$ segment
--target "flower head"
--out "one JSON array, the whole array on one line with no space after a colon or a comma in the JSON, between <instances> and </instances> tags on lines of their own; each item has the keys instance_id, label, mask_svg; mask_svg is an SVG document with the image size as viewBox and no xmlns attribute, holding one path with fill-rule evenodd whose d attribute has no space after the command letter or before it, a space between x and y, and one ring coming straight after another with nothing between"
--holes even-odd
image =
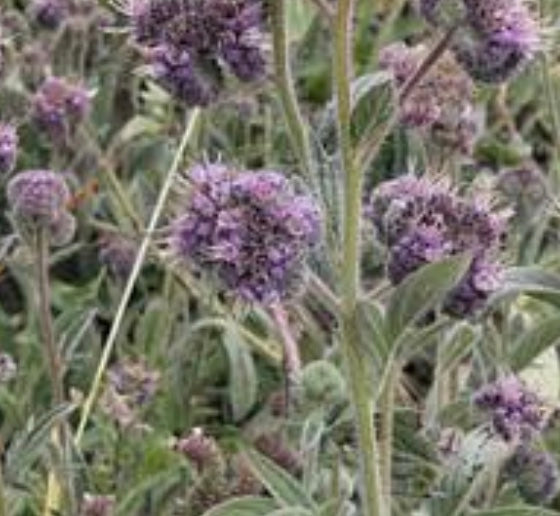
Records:
<instances>
[{"instance_id":1,"label":"flower head","mask_svg":"<svg viewBox=\"0 0 560 516\"><path fill-rule=\"evenodd\" d=\"M227 289L231 290L247 301L270 303L287 296L299 282L304 260L311 246L318 240L320 224L318 208L310 197L296 193L288 180L277 172L237 172L220 165L197 166L189 173L191 184L186 206L172 223L169 240L170 247L175 255L215 274Z\"/></svg>"},{"instance_id":2,"label":"flower head","mask_svg":"<svg viewBox=\"0 0 560 516\"><path fill-rule=\"evenodd\" d=\"M409 127L423 129L432 140L436 140L439 145L465 152L469 151L476 136L477 128L474 117L473 100L474 85L469 77L458 64L451 53L446 52L400 105L400 117L403 124ZM427 54L427 49L422 45L410 47L402 43L396 43L382 49L380 57L381 67L391 72L398 86L402 87L413 76Z\"/></svg>"},{"instance_id":3,"label":"flower head","mask_svg":"<svg viewBox=\"0 0 560 516\"><path fill-rule=\"evenodd\" d=\"M115 276L122 279L127 278L133 266L137 252L137 247L135 243L127 238L116 235L106 235L101 238L100 243L99 258L102 264L108 267L109 271Z\"/></svg>"},{"instance_id":4,"label":"flower head","mask_svg":"<svg viewBox=\"0 0 560 516\"><path fill-rule=\"evenodd\" d=\"M265 67L262 39L263 12L259 1L251 0L209 0L202 2L194 0L141 0L134 3L131 10L131 17L134 37L138 43L146 48L146 55L150 63L153 75L176 97L188 105L206 105L216 99L223 84L224 75L227 70L243 82L258 80L264 75Z\"/></svg>"},{"instance_id":5,"label":"flower head","mask_svg":"<svg viewBox=\"0 0 560 516\"><path fill-rule=\"evenodd\" d=\"M506 466L506 470L509 475L514 481L522 498L529 503L543 505L549 502L557 492L558 486L559 470L556 462L552 456L545 452L537 450L530 446L526 445L520 445L516 450L513 456L508 462Z\"/></svg>"},{"instance_id":6,"label":"flower head","mask_svg":"<svg viewBox=\"0 0 560 516\"><path fill-rule=\"evenodd\" d=\"M50 226L56 222L64 211L70 197L68 187L60 174L47 170L30 170L18 174L9 181L7 188L7 197L12 211L17 218L25 220L27 223Z\"/></svg>"},{"instance_id":7,"label":"flower head","mask_svg":"<svg viewBox=\"0 0 560 516\"><path fill-rule=\"evenodd\" d=\"M0 123L0 174L6 174L11 172L15 164L18 144L18 136L16 130L12 125Z\"/></svg>"},{"instance_id":8,"label":"flower head","mask_svg":"<svg viewBox=\"0 0 560 516\"><path fill-rule=\"evenodd\" d=\"M444 305L446 312L460 316L473 314L482 307L490 294L498 288L501 282L501 267L495 258L501 246L505 228L505 218L503 214L494 214L484 202L461 198L451 191L449 185L411 176L404 176L380 185L375 191L372 198L370 214L379 236L389 248L388 276L395 285L424 265L456 254L469 253L473 258L470 268L460 283L449 295Z\"/></svg>"},{"instance_id":9,"label":"flower head","mask_svg":"<svg viewBox=\"0 0 560 516\"><path fill-rule=\"evenodd\" d=\"M501 378L492 383L481 388L474 396L474 404L479 408L491 414L492 430L506 441L530 440L533 436L541 431L546 423L543 408L543 403L535 393L531 391L514 375L510 375Z\"/></svg>"},{"instance_id":10,"label":"flower head","mask_svg":"<svg viewBox=\"0 0 560 516\"><path fill-rule=\"evenodd\" d=\"M69 138L71 133L86 116L90 107L90 97L87 91L83 87L71 83L65 79L57 77L49 77L40 86L33 99L33 117L38 125L54 142L65 143Z\"/></svg>"},{"instance_id":11,"label":"flower head","mask_svg":"<svg viewBox=\"0 0 560 516\"><path fill-rule=\"evenodd\" d=\"M222 466L223 460L222 453L215 439L211 437L206 436L201 428L194 428L188 436L180 439L174 444L174 449L184 455L195 464L199 472L212 467L216 468L218 465Z\"/></svg>"}]
</instances>

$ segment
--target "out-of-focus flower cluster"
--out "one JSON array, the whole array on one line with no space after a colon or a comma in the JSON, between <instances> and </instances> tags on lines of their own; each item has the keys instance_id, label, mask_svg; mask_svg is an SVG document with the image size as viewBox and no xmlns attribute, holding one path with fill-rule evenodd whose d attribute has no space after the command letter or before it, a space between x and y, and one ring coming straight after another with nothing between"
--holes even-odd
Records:
<instances>
[{"instance_id":1,"label":"out-of-focus flower cluster","mask_svg":"<svg viewBox=\"0 0 560 516\"><path fill-rule=\"evenodd\" d=\"M39 88L33 97L33 117L39 128L44 131L53 143L63 145L69 141L72 134L87 115L90 107L90 96L86 89L63 78L57 77L48 77Z\"/></svg>"},{"instance_id":2,"label":"out-of-focus flower cluster","mask_svg":"<svg viewBox=\"0 0 560 516\"><path fill-rule=\"evenodd\" d=\"M451 52L446 52L419 82L408 97L400 105L400 121L407 126L424 130L429 138L443 147L470 155L478 130L473 101L474 86L472 81L455 60ZM380 55L380 67L392 72L398 87L404 86L415 74L427 54L427 49L423 45L411 46L398 42L383 48Z\"/></svg>"},{"instance_id":3,"label":"out-of-focus flower cluster","mask_svg":"<svg viewBox=\"0 0 560 516\"><path fill-rule=\"evenodd\" d=\"M556 460L549 453L536 449L532 446L528 445L520 445L506 465L506 470L509 475L514 481L521 496L528 503L543 505L549 502L557 492L558 488L558 484L559 472Z\"/></svg>"},{"instance_id":4,"label":"out-of-focus flower cluster","mask_svg":"<svg viewBox=\"0 0 560 516\"><path fill-rule=\"evenodd\" d=\"M144 361L137 361L125 360L114 365L108 372L108 381L103 395L101 404L104 412L115 420L124 428L139 424L139 411L149 403L156 393L160 377L159 372L148 368Z\"/></svg>"},{"instance_id":5,"label":"out-of-focus flower cluster","mask_svg":"<svg viewBox=\"0 0 560 516\"><path fill-rule=\"evenodd\" d=\"M472 315L483 307L489 295L501 285L501 268L497 256L502 244L505 229L506 215L492 212L487 202L459 197L445 183L412 176L403 176L381 184L372 195L370 215L381 239L389 248L388 273L390 279L395 285L424 265L456 254L469 253L472 257L471 267L459 284L449 295L443 308L452 315L461 316Z\"/></svg>"},{"instance_id":6,"label":"out-of-focus flower cluster","mask_svg":"<svg viewBox=\"0 0 560 516\"><path fill-rule=\"evenodd\" d=\"M538 395L525 386L523 382L513 375L509 375L501 378L481 388L474 396L474 404L479 408L490 413L493 431L508 442L529 441L545 427L546 421L544 404Z\"/></svg>"},{"instance_id":7,"label":"out-of-focus flower cluster","mask_svg":"<svg viewBox=\"0 0 560 516\"><path fill-rule=\"evenodd\" d=\"M525 0L420 0L420 11L429 22L440 27L457 26L453 46L453 50L459 62L473 78L484 82L495 83L506 81L515 75L531 60L542 45L541 31L537 21Z\"/></svg>"},{"instance_id":8,"label":"out-of-focus flower cluster","mask_svg":"<svg viewBox=\"0 0 560 516\"><path fill-rule=\"evenodd\" d=\"M101 237L100 241L99 258L102 264L107 267L111 274L117 278L126 279L131 271L137 254L137 246L135 242L125 237L113 234L108 234Z\"/></svg>"},{"instance_id":9,"label":"out-of-focus flower cluster","mask_svg":"<svg viewBox=\"0 0 560 516\"><path fill-rule=\"evenodd\" d=\"M37 231L42 230L48 233L50 244L56 246L66 245L73 237L76 227L76 221L67 209L70 198L70 192L61 174L48 170L30 170L18 174L11 179L7 187L7 196L14 222L22 237L31 241Z\"/></svg>"},{"instance_id":10,"label":"out-of-focus flower cluster","mask_svg":"<svg viewBox=\"0 0 560 516\"><path fill-rule=\"evenodd\" d=\"M188 105L207 105L216 99L222 87L224 75L226 68L241 81L253 81L263 77L265 70L265 61L263 49L263 10L260 0L138 0L132 3L131 14L134 39L144 47L154 75L172 94Z\"/></svg>"},{"instance_id":11,"label":"out-of-focus flower cluster","mask_svg":"<svg viewBox=\"0 0 560 516\"><path fill-rule=\"evenodd\" d=\"M268 171L240 172L223 165L198 165L187 172L188 186L180 200L179 214L170 227L169 246L174 255L195 265L204 271L213 272L225 287L247 301L269 304L294 293L295 288L301 286L304 261L311 247L318 241L320 233L320 219L318 207L311 197L296 193L291 183L281 174Z\"/></svg>"}]
</instances>

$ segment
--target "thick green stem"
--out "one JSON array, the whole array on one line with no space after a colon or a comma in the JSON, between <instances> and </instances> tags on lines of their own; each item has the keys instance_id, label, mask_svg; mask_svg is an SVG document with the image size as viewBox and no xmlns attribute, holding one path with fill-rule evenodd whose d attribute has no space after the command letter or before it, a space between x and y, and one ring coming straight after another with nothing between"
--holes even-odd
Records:
<instances>
[{"instance_id":1,"label":"thick green stem","mask_svg":"<svg viewBox=\"0 0 560 516\"><path fill-rule=\"evenodd\" d=\"M360 275L360 224L362 208L362 174L354 166L351 132L351 106L350 85L353 77L352 64L352 30L354 10L354 0L339 0L337 4L336 17L334 24L335 36L334 62L333 64L336 95L338 140L344 177L344 207L342 277L342 349L347 366L350 391L356 421L362 474L362 497L363 515L368 516L382 516L386 514L383 508L379 479L377 446L373 415L373 401L369 386L371 380L358 346L359 339L357 323L357 303Z\"/></svg>"},{"instance_id":2,"label":"thick green stem","mask_svg":"<svg viewBox=\"0 0 560 516\"><path fill-rule=\"evenodd\" d=\"M274 73L278 94L282 107L290 139L295 153L309 181L313 180L313 163L308 131L304 122L299 106L291 72L287 26L285 12L285 2L290 0L275 0L270 3L270 12L272 23Z\"/></svg>"},{"instance_id":3,"label":"thick green stem","mask_svg":"<svg viewBox=\"0 0 560 516\"><path fill-rule=\"evenodd\" d=\"M380 428L379 437L380 459L380 473L385 507L391 508L392 480L392 452L394 421L394 415L395 393L399 378L399 363L395 360L387 366L390 368L385 384L378 403L378 408L380 415Z\"/></svg>"},{"instance_id":4,"label":"thick green stem","mask_svg":"<svg viewBox=\"0 0 560 516\"><path fill-rule=\"evenodd\" d=\"M134 264L121 298L94 377L89 393L83 405L80 421L74 437L74 442L78 447L83 436L87 423L100 389L102 378L109 361L114 345L119 334L126 310L149 247L155 230L164 209L178 169L182 161L184 152L194 132L199 116L199 110L194 110L186 127L172 164L163 183L144 237L139 248Z\"/></svg>"}]
</instances>

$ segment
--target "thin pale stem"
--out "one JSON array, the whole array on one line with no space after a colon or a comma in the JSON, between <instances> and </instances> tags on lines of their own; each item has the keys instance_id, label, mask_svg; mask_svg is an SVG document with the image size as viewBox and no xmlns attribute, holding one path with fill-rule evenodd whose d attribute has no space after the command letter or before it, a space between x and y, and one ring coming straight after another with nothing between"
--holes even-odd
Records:
<instances>
[{"instance_id":1,"label":"thin pale stem","mask_svg":"<svg viewBox=\"0 0 560 516\"><path fill-rule=\"evenodd\" d=\"M122 324L128 304L151 242L152 235L156 229L158 223L164 209L178 169L182 161L185 150L194 132L199 116L199 110L193 110L172 163L161 189L144 237L139 248L134 264L128 279L120 301L108 336L88 395L83 405L79 424L74 439L76 446L80 444L82 438L93 407L101 387L101 382Z\"/></svg>"},{"instance_id":2,"label":"thin pale stem","mask_svg":"<svg viewBox=\"0 0 560 516\"><path fill-rule=\"evenodd\" d=\"M278 93L289 135L294 151L308 179L313 180L313 163L309 135L299 105L292 75L291 69L285 7L285 2L290 0L276 0L270 3L270 12L272 23L274 74Z\"/></svg>"},{"instance_id":3,"label":"thin pale stem","mask_svg":"<svg viewBox=\"0 0 560 516\"><path fill-rule=\"evenodd\" d=\"M369 386L370 379L362 356L358 347L359 337L357 323L357 303L359 290L360 236L361 232L360 225L362 209L362 190L363 176L354 164L351 136L351 96L350 85L353 77L352 62L352 29L355 4L353 0L339 0L337 4L336 18L334 23L335 43L333 68L336 95L338 140L344 177L344 202L342 280L342 349L347 367L351 398L354 411L358 437L362 476L361 486L363 514L367 516L384 516L386 513L383 507L378 467L378 454L373 415L374 411L373 402Z\"/></svg>"}]
</instances>

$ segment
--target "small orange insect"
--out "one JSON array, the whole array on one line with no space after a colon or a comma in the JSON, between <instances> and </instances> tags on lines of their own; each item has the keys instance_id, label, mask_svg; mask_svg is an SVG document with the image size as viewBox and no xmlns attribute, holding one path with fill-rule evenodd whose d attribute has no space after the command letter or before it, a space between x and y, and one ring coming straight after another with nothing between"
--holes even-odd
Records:
<instances>
[{"instance_id":1,"label":"small orange insect","mask_svg":"<svg viewBox=\"0 0 560 516\"><path fill-rule=\"evenodd\" d=\"M80 207L83 204L94 196L99 192L99 181L96 179L90 179L85 185L74 194L72 196L68 202L66 206L68 210L73 211Z\"/></svg>"}]
</instances>

